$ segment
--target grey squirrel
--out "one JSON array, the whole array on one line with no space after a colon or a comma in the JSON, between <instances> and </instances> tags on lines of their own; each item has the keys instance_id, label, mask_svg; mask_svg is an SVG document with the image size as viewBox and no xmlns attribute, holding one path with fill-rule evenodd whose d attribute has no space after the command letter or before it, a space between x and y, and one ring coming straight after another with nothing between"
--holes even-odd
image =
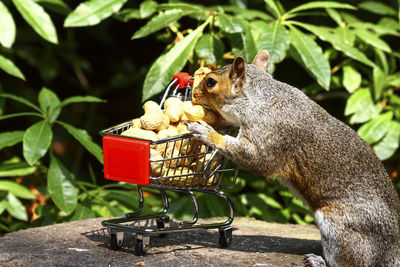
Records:
<instances>
[{"instance_id":1,"label":"grey squirrel","mask_svg":"<svg viewBox=\"0 0 400 267\"><path fill-rule=\"evenodd\" d=\"M206 75L199 85L193 91L193 101L219 113L228 124L240 126L238 136L221 135L210 126L197 123L188 123L188 128L196 138L218 149L229 158L241 166L256 174L266 177L276 177L291 190L294 195L304 201L314 213L316 224L320 230L323 250L323 257L308 253L304 259L305 266L400 266L400 205L397 193L382 164L370 146L360 138L354 130L330 115L298 89L276 80L266 71L269 63L269 52L263 49L256 56L251 64L246 64L242 57L236 57L231 65L227 65Z\"/></svg>"}]
</instances>

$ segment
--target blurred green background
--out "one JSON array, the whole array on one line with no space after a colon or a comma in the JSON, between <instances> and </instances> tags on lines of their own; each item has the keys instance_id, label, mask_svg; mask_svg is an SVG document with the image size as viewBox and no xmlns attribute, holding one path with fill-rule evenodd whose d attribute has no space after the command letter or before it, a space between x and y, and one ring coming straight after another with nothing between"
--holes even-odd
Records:
<instances>
[{"instance_id":1,"label":"blurred green background","mask_svg":"<svg viewBox=\"0 0 400 267\"><path fill-rule=\"evenodd\" d=\"M334 116L344 121L357 131L362 138L372 145L385 166L398 191L400 187L399 141L400 137L399 6L399 1L305 1L245 0L186 2L174 1L92 0L88 1L50 0L0 0L0 234L25 228L93 217L122 216L125 212L138 209L138 198L135 185L104 181L103 172L100 130L140 116L142 102L148 99L159 101L161 93L172 79L172 74L182 70L192 73L200 66L216 68L231 62L234 57L240 55L249 63L259 49L268 49L271 56L270 72L278 79L301 89ZM235 187L227 192L234 202L236 215L284 223L310 224L314 219L306 207L274 179L265 179L241 170ZM170 215L179 219L192 216L191 198L170 191L171 206ZM201 217L227 215L226 207L216 198L198 193ZM145 192L145 212L160 211L162 203L156 189Z\"/></svg>"}]
</instances>

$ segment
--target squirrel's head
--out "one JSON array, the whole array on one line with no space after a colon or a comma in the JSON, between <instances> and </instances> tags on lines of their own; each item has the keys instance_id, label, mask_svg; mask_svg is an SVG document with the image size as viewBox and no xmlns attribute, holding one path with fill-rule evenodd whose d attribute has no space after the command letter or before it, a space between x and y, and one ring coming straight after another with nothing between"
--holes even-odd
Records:
<instances>
[{"instance_id":1,"label":"squirrel's head","mask_svg":"<svg viewBox=\"0 0 400 267\"><path fill-rule=\"evenodd\" d=\"M199 104L207 108L211 109L220 113L228 121L230 119L225 116L223 108L227 105L231 104L233 100L243 95L243 88L246 82L246 64L243 57L236 57L231 65L227 65L206 75L199 85L193 90L192 99L194 103ZM260 68L265 71L267 70L269 63L269 54L267 50L262 50L257 53L252 63L252 64Z\"/></svg>"}]
</instances>

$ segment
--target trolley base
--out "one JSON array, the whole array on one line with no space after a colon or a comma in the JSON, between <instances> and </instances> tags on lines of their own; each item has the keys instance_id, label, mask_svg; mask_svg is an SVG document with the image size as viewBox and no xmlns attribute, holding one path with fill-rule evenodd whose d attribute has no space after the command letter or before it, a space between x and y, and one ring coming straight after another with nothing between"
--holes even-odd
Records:
<instances>
[{"instance_id":1,"label":"trolley base","mask_svg":"<svg viewBox=\"0 0 400 267\"><path fill-rule=\"evenodd\" d=\"M221 247L228 247L232 241L232 228L230 225L233 221L234 216L233 205L230 199L222 191L210 192L210 194L216 195L225 200L229 208L229 215L226 221L218 223L204 223L206 224L197 223L198 219L198 206L196 196L190 191L182 191L188 193L192 198L195 210L193 220L189 221L184 221L178 222L174 220L172 223L167 213L169 206L168 200L164 190L160 190L161 195L164 203L164 210L159 213L148 215L141 214L143 206L143 194L140 186L138 186L139 198L139 211L135 213L128 213L123 217L116 218L102 221L102 225L108 228L110 233L110 248L114 250L121 249L124 243L124 231L135 235L135 253L140 256L145 255L150 244L150 236L157 235L164 238L168 233L213 229L219 229L219 243Z\"/></svg>"}]
</instances>

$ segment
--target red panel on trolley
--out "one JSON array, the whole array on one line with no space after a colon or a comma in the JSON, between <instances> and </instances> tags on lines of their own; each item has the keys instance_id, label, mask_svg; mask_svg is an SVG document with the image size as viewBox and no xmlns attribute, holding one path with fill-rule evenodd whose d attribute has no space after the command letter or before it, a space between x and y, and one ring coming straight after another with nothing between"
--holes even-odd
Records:
<instances>
[{"instance_id":1,"label":"red panel on trolley","mask_svg":"<svg viewBox=\"0 0 400 267\"><path fill-rule=\"evenodd\" d=\"M150 142L148 141L140 140L117 136L107 135L103 137L104 175L106 179L114 180L143 185L149 185L149 174L150 170L149 166L150 162Z\"/></svg>"}]
</instances>

